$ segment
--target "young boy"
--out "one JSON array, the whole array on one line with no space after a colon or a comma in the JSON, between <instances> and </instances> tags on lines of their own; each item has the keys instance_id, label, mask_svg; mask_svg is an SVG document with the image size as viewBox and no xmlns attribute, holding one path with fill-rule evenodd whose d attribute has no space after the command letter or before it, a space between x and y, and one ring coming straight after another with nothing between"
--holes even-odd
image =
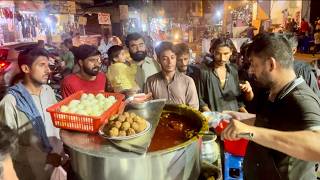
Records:
<instances>
[{"instance_id":1,"label":"young boy","mask_svg":"<svg viewBox=\"0 0 320 180\"><path fill-rule=\"evenodd\" d=\"M125 51L122 46L121 46L116 45L111 47L108 51L108 57L112 64L111 65L108 69L107 76L110 81L112 87L115 93L116 92L121 92L125 90L131 90L135 89L137 90L139 89L137 84L136 83L135 78L137 70L137 65L133 63L133 64L129 63L126 58Z\"/></svg>"}]
</instances>

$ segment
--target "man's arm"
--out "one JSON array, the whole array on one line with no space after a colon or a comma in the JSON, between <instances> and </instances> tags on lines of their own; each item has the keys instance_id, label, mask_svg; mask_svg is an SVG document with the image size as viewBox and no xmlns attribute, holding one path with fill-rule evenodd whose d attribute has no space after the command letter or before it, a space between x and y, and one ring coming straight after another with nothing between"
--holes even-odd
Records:
<instances>
[{"instance_id":1,"label":"man's arm","mask_svg":"<svg viewBox=\"0 0 320 180\"><path fill-rule=\"evenodd\" d=\"M186 101L187 105L188 105L198 110L199 108L199 101L196 88L195 85L195 84L192 78L188 78L189 80L189 86L187 86Z\"/></svg>"},{"instance_id":2,"label":"man's arm","mask_svg":"<svg viewBox=\"0 0 320 180\"><path fill-rule=\"evenodd\" d=\"M262 128L257 128L253 131L254 135L253 141L264 146L274 149L289 155L296 158L308 161L320 161L320 131L315 131L307 130L291 132L284 132L273 130L266 129Z\"/></svg>"},{"instance_id":3,"label":"man's arm","mask_svg":"<svg viewBox=\"0 0 320 180\"><path fill-rule=\"evenodd\" d=\"M148 78L144 86L144 92L145 94L152 93L153 94L152 90L151 86L151 82L149 78ZM154 98L152 94L152 96L153 100Z\"/></svg>"},{"instance_id":4,"label":"man's arm","mask_svg":"<svg viewBox=\"0 0 320 180\"><path fill-rule=\"evenodd\" d=\"M244 123L248 125L252 125L253 126L255 122L256 118L256 114L246 113L242 112L230 111L223 111L222 113L230 115L233 119L235 119L239 120Z\"/></svg>"},{"instance_id":5,"label":"man's arm","mask_svg":"<svg viewBox=\"0 0 320 180\"><path fill-rule=\"evenodd\" d=\"M195 81L196 88L198 92L199 106L199 110L204 112L207 111L211 111L208 106L205 102L203 98L204 97L204 93L205 89L203 88L208 88L204 86L204 81L205 81L203 76L202 73L199 73L199 76Z\"/></svg>"},{"instance_id":6,"label":"man's arm","mask_svg":"<svg viewBox=\"0 0 320 180\"><path fill-rule=\"evenodd\" d=\"M261 145L284 153L296 158L308 161L320 161L320 131L304 130L300 131L296 131L286 132L269 129L251 126L245 124L239 121L235 120L231 120L230 124L227 127L222 133L221 138L231 140L236 140L240 139L238 134L245 133L252 133L253 137L248 139L256 143Z\"/></svg>"},{"instance_id":7,"label":"man's arm","mask_svg":"<svg viewBox=\"0 0 320 180\"><path fill-rule=\"evenodd\" d=\"M249 82L247 81L245 81L245 83L239 85L240 89L243 94L244 98L246 101L250 101L254 98L254 94L251 86Z\"/></svg>"},{"instance_id":8,"label":"man's arm","mask_svg":"<svg viewBox=\"0 0 320 180\"><path fill-rule=\"evenodd\" d=\"M17 122L18 114L17 116L17 111L15 107L16 102L15 98L11 95L7 95L1 100L0 105L0 114L1 120L0 118L0 123L3 123L7 125L12 129L18 130L17 129L19 128Z\"/></svg>"}]
</instances>

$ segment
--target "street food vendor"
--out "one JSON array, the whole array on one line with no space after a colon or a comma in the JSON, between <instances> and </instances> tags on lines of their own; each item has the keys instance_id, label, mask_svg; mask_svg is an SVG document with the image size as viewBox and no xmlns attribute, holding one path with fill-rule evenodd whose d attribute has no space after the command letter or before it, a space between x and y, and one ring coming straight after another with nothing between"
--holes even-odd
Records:
<instances>
[{"instance_id":1,"label":"street food vendor","mask_svg":"<svg viewBox=\"0 0 320 180\"><path fill-rule=\"evenodd\" d=\"M199 104L198 97L196 89L195 84L192 78L176 70L176 57L173 44L170 42L161 42L156 49L156 53L159 61L161 65L162 71L154 75L150 76L147 80L145 88L145 93L149 93L151 92L154 99L160 99L162 98L167 99L170 103L179 104L185 104L197 109L199 108Z\"/></svg>"},{"instance_id":2,"label":"street food vendor","mask_svg":"<svg viewBox=\"0 0 320 180\"><path fill-rule=\"evenodd\" d=\"M278 34L261 34L256 37L249 49L251 60L250 72L253 76L258 85L270 90L265 95L264 101L259 102L256 116L251 123L233 120L222 133L222 138L229 140L237 140L240 133L251 133L250 140L244 160L244 173L245 179L251 180L256 179L262 180L267 179L277 180L278 179L303 179L307 180L316 179L314 160L319 160L320 138L320 101L316 94L311 90L302 78L297 78L293 69L293 54L287 39Z\"/></svg>"}]
</instances>

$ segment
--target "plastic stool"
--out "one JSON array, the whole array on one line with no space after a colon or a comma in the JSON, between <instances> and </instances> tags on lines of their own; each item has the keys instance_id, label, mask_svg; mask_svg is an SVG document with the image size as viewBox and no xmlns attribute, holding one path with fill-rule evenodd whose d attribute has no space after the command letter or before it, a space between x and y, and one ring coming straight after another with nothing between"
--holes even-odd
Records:
<instances>
[{"instance_id":1,"label":"plastic stool","mask_svg":"<svg viewBox=\"0 0 320 180\"><path fill-rule=\"evenodd\" d=\"M243 161L243 157L239 156L235 156L229 153L225 152L224 155L224 180L243 180L243 166L242 168Z\"/></svg>"}]
</instances>

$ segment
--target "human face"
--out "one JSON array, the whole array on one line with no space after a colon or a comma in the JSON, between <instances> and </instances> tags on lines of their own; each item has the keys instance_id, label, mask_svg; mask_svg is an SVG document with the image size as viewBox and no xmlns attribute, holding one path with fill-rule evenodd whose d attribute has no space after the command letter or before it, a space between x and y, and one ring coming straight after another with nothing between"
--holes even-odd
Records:
<instances>
[{"instance_id":1,"label":"human face","mask_svg":"<svg viewBox=\"0 0 320 180\"><path fill-rule=\"evenodd\" d=\"M81 60L80 65L81 69L82 67L83 72L90 76L96 76L99 72L101 65L102 64L100 55L94 55L96 56L91 56L85 59L86 60Z\"/></svg>"},{"instance_id":2,"label":"human face","mask_svg":"<svg viewBox=\"0 0 320 180\"><path fill-rule=\"evenodd\" d=\"M118 56L119 57L117 57L113 59L117 62L124 63L126 62L126 55L124 50L121 50Z\"/></svg>"},{"instance_id":3,"label":"human face","mask_svg":"<svg viewBox=\"0 0 320 180\"><path fill-rule=\"evenodd\" d=\"M144 60L147 54L146 51L146 46L143 39L141 38L137 40L133 40L129 42L129 51L130 55L133 60L138 62Z\"/></svg>"},{"instance_id":4,"label":"human face","mask_svg":"<svg viewBox=\"0 0 320 180\"><path fill-rule=\"evenodd\" d=\"M35 86L39 86L43 84L46 84L48 80L50 74L50 70L49 65L48 58L44 56L39 56L33 63L30 68L26 69L23 70L29 78L31 81Z\"/></svg>"},{"instance_id":5,"label":"human face","mask_svg":"<svg viewBox=\"0 0 320 180\"><path fill-rule=\"evenodd\" d=\"M214 52L213 51L215 65L220 66L222 66L229 62L230 58L232 54L232 52L230 48L226 46L222 47L217 48Z\"/></svg>"},{"instance_id":6,"label":"human face","mask_svg":"<svg viewBox=\"0 0 320 180\"><path fill-rule=\"evenodd\" d=\"M251 62L249 72L252 77L258 86L261 86L259 87L270 89L273 83L272 82L271 74L268 70L268 63L263 59L259 57L252 55L250 56Z\"/></svg>"},{"instance_id":7,"label":"human face","mask_svg":"<svg viewBox=\"0 0 320 180\"><path fill-rule=\"evenodd\" d=\"M175 72L176 66L176 57L175 53L170 50L167 50L163 52L160 55L160 56L159 60L163 71L167 73L174 72Z\"/></svg>"},{"instance_id":8,"label":"human face","mask_svg":"<svg viewBox=\"0 0 320 180\"><path fill-rule=\"evenodd\" d=\"M63 44L61 44L60 49L61 47L62 52L67 52L69 50L67 46Z\"/></svg>"},{"instance_id":9,"label":"human face","mask_svg":"<svg viewBox=\"0 0 320 180\"><path fill-rule=\"evenodd\" d=\"M130 53L136 53L140 51L141 52L145 52L146 50L146 46L144 40L141 38L137 40L133 40L129 42L129 49Z\"/></svg>"},{"instance_id":10,"label":"human face","mask_svg":"<svg viewBox=\"0 0 320 180\"><path fill-rule=\"evenodd\" d=\"M187 69L189 63L190 57L188 53L184 53L186 54L182 54L181 56L177 57L177 67L179 71L184 73L188 70Z\"/></svg>"}]
</instances>

